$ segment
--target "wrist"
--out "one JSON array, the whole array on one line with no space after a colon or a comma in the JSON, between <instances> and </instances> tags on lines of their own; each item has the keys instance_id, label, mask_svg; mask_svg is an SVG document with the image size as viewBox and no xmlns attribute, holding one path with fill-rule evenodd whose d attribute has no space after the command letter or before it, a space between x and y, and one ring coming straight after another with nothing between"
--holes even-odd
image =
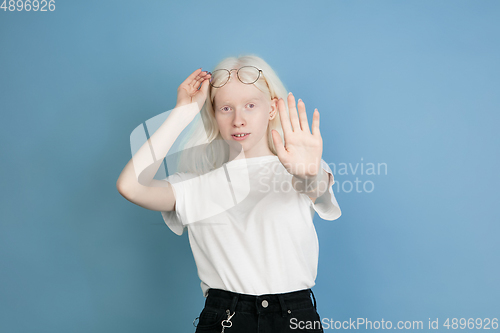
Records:
<instances>
[{"instance_id":1,"label":"wrist","mask_svg":"<svg viewBox=\"0 0 500 333\"><path fill-rule=\"evenodd\" d=\"M195 101L193 102L181 102L176 104L174 109L172 110L196 110L198 113L200 109L197 102Z\"/></svg>"},{"instance_id":2,"label":"wrist","mask_svg":"<svg viewBox=\"0 0 500 333\"><path fill-rule=\"evenodd\" d=\"M195 116L199 113L200 109L197 102L191 102L193 103L185 104L177 104L173 110L171 110L171 114L173 114L177 117L179 117L183 119L186 119L190 121L194 119Z\"/></svg>"},{"instance_id":3,"label":"wrist","mask_svg":"<svg viewBox=\"0 0 500 333\"><path fill-rule=\"evenodd\" d=\"M292 184L295 190L302 193L306 194L311 197L319 197L324 193L325 185L327 185L329 181L329 175L322 167L317 174L312 176L300 177L294 175L292 179Z\"/></svg>"},{"instance_id":4,"label":"wrist","mask_svg":"<svg viewBox=\"0 0 500 333\"><path fill-rule=\"evenodd\" d=\"M323 172L324 172L322 167L320 166L316 173L307 172L311 170L310 169L306 170L307 171L301 173L300 175L295 175L294 173L294 177L297 181L298 180L306 182L313 182L317 180L320 180Z\"/></svg>"}]
</instances>

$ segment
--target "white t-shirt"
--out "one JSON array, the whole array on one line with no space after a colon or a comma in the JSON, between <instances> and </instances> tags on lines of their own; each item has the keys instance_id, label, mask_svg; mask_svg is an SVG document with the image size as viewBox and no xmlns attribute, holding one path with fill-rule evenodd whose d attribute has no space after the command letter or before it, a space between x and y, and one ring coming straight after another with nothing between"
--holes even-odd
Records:
<instances>
[{"instance_id":1,"label":"white t-shirt","mask_svg":"<svg viewBox=\"0 0 500 333\"><path fill-rule=\"evenodd\" d=\"M292 175L286 171L277 156L262 156L230 161L222 167L201 176L189 173L176 173L164 179L171 183L176 199L176 210L161 212L166 224L175 234L182 235L187 228L190 244L197 267L203 293L206 298L208 288L217 288L234 292L255 295L282 293L311 288L315 283L319 253L318 238L313 222L315 210L324 220L335 220L341 216L341 211L335 198L332 187L334 180L331 169L325 161L321 160L322 168L329 173L328 190L313 203L308 196L294 190L291 183Z\"/></svg>"}]
</instances>

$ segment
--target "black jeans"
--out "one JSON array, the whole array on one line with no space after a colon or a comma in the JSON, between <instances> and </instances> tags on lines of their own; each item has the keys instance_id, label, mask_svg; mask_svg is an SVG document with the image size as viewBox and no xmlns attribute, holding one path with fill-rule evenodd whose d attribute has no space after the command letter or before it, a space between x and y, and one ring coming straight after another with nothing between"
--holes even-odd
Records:
<instances>
[{"instance_id":1,"label":"black jeans","mask_svg":"<svg viewBox=\"0 0 500 333\"><path fill-rule=\"evenodd\" d=\"M279 294L267 294L257 296L237 293L219 289L209 288L204 308L197 319L199 319L195 333L210 332L221 333L224 325L224 333L269 333L292 332L323 332L320 317L316 309L316 300L311 289ZM313 296L314 304L309 296Z\"/></svg>"}]
</instances>

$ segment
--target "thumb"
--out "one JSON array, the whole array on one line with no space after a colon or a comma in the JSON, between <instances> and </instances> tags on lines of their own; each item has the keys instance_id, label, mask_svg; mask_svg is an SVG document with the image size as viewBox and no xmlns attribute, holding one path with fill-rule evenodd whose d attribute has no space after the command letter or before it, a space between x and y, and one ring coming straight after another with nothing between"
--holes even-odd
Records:
<instances>
[{"instance_id":1,"label":"thumb","mask_svg":"<svg viewBox=\"0 0 500 333\"><path fill-rule=\"evenodd\" d=\"M200 88L196 93L195 97L199 105L200 104L202 107L205 103L207 98L208 91L208 87L209 85L208 80L204 80L206 81L203 81L201 86Z\"/></svg>"},{"instance_id":2,"label":"thumb","mask_svg":"<svg viewBox=\"0 0 500 333\"><path fill-rule=\"evenodd\" d=\"M207 79L203 81L200 89L201 94L206 98L210 84L209 83L209 79Z\"/></svg>"},{"instance_id":3,"label":"thumb","mask_svg":"<svg viewBox=\"0 0 500 333\"><path fill-rule=\"evenodd\" d=\"M271 134L272 134L273 141L275 146L275 148L278 154L278 156L283 156L285 153L285 148L284 148L280 134L275 130L273 129Z\"/></svg>"}]
</instances>

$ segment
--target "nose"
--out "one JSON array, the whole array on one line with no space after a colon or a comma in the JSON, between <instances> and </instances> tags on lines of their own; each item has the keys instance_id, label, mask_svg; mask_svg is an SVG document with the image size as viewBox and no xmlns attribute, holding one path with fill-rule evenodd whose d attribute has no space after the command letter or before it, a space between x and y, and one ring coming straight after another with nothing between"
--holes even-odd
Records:
<instances>
[{"instance_id":1,"label":"nose","mask_svg":"<svg viewBox=\"0 0 500 333\"><path fill-rule=\"evenodd\" d=\"M244 118L242 110L236 109L234 113L233 121L233 126L236 127L240 127L245 125L246 123L245 119Z\"/></svg>"}]
</instances>

